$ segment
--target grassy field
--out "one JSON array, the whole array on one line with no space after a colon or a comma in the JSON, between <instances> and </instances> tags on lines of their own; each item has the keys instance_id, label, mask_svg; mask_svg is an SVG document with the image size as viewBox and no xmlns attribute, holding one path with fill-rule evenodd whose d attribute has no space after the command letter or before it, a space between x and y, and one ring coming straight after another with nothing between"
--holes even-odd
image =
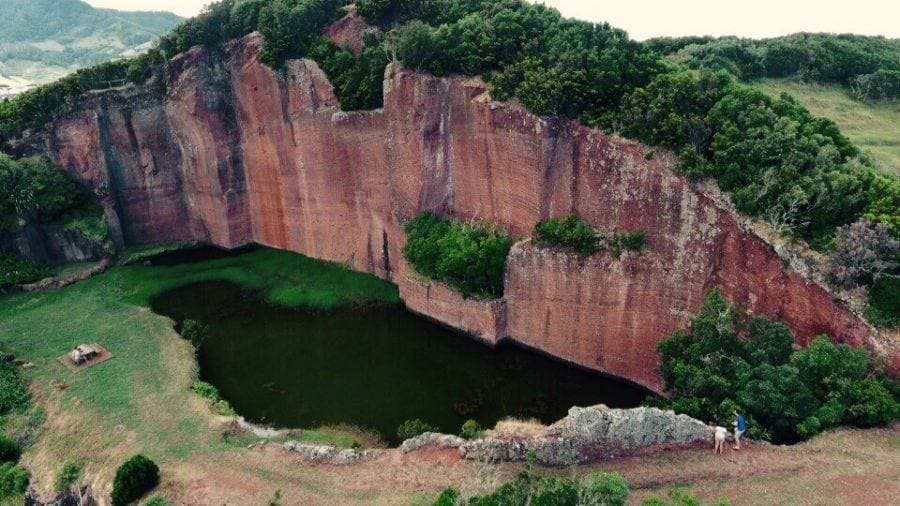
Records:
<instances>
[{"instance_id":1,"label":"grassy field","mask_svg":"<svg viewBox=\"0 0 900 506\"><path fill-rule=\"evenodd\" d=\"M842 132L846 135L863 151L869 153L884 172L900 175L900 100L868 103L852 100L846 89L840 86L811 84L789 79L767 79L756 83L762 90L774 96L784 92L793 96L814 115L828 118L836 122Z\"/></svg>"},{"instance_id":2,"label":"grassy field","mask_svg":"<svg viewBox=\"0 0 900 506\"><path fill-rule=\"evenodd\" d=\"M393 303L398 301L397 287L371 276L352 272L339 265L321 262L288 252L260 249L240 256L168 267L137 264L115 267L92 279L61 290L0 297L0 347L36 364L26 372L37 407L5 421L6 430L20 432L36 424L28 419L46 420L39 438L24 460L33 473L33 482L45 490L49 488L55 472L68 459L84 463L85 476L102 490L108 489L112 471L130 454L141 450L164 467L197 459L213 461L244 452L245 438L223 438L222 419L213 416L205 400L189 391L197 372L192 347L174 332L171 321L148 310L148 300L168 289L201 280L228 280L257 291L276 303L324 308L366 300ZM55 359L79 344L97 341L105 344L115 358L73 375ZM302 439L349 445L357 438L351 429L326 429L302 432Z\"/></svg>"}]
</instances>

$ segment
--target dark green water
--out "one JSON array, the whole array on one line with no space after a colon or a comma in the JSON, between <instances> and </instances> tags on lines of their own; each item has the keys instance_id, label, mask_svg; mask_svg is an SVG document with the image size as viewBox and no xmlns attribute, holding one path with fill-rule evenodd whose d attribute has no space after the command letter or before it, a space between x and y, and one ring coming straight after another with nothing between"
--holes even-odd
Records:
<instances>
[{"instance_id":1,"label":"dark green water","mask_svg":"<svg viewBox=\"0 0 900 506\"><path fill-rule=\"evenodd\" d=\"M405 419L420 418L446 432L455 434L466 419L474 418L487 428L506 416L534 417L548 423L563 417L571 406L603 403L616 407L634 407L646 393L639 388L559 362L512 344L492 348L394 306L351 307L329 312L285 308L271 305L227 282L205 282L169 291L152 302L153 310L181 322L187 317L210 325L210 333L198 353L201 378L216 386L237 411L251 421L286 427L313 427L323 424L348 423L377 430L387 440L396 444L396 429Z\"/></svg>"}]
</instances>

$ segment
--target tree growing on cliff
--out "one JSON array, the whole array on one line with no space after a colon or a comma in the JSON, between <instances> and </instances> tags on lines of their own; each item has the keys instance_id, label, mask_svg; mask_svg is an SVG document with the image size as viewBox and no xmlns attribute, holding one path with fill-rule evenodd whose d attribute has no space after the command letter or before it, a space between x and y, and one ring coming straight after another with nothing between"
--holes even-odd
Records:
<instances>
[{"instance_id":1,"label":"tree growing on cliff","mask_svg":"<svg viewBox=\"0 0 900 506\"><path fill-rule=\"evenodd\" d=\"M826 336L819 337L806 349L791 351L792 340L788 328L761 315L748 320L740 309L727 303L719 291L713 290L686 330L674 333L659 345L661 360L660 370L670 399L656 401L664 406L700 419L729 423L734 408L739 405L747 415L751 437L787 442L808 438L826 429L840 425L872 426L890 423L900 417L900 390L896 381L887 377L865 349L833 344Z\"/></svg>"},{"instance_id":2,"label":"tree growing on cliff","mask_svg":"<svg viewBox=\"0 0 900 506\"><path fill-rule=\"evenodd\" d=\"M890 273L898 269L898 258L900 258L900 240L894 237L889 226L883 223L873 223L865 218L852 224L839 228L835 238L835 248L831 255L832 268L831 273L833 279L841 285L848 286L859 284L871 284L878 281L885 273Z\"/></svg>"}]
</instances>

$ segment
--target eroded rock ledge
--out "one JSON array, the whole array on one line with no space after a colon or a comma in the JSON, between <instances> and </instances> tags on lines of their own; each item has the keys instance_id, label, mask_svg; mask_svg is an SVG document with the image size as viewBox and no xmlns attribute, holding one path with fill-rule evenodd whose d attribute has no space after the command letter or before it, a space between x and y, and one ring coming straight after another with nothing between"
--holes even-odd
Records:
<instances>
[{"instance_id":1,"label":"eroded rock ledge","mask_svg":"<svg viewBox=\"0 0 900 506\"><path fill-rule=\"evenodd\" d=\"M221 52L195 48L168 63L168 92L162 96L155 85L92 94L76 111L55 120L48 134L37 135L18 144L21 152L42 152L93 188L104 188L107 217L123 243L204 241L230 248L254 242L348 265L398 283L404 303L413 310L492 343L508 338L582 366L609 373L659 391L657 344L673 331L684 326L712 287L719 286L730 301L787 322L801 346L823 332L839 341L868 347L885 357L893 372L900 368L896 341L881 335L806 272L788 264L772 244L751 229L721 199L673 172L673 156L647 147L569 122L544 120L513 104L492 102L480 79L430 77L393 66L386 69L383 110L355 113L341 112L329 81L313 61L291 61L278 73L259 62L260 36L252 33ZM443 286L417 281L402 258L403 223L423 210L496 223L518 238L527 238L537 220L576 212L598 230L646 229L649 249L639 255L627 254L618 259L602 253L586 259L521 243L512 250L506 270L504 299L492 302L465 300Z\"/></svg>"},{"instance_id":2,"label":"eroded rock ledge","mask_svg":"<svg viewBox=\"0 0 900 506\"><path fill-rule=\"evenodd\" d=\"M529 453L533 452L537 463L547 466L565 466L599 461L639 453L691 447L712 441L712 429L696 419L655 408L611 409L601 405L587 408L572 407L567 417L548 427L539 428L531 435L505 434L500 430L489 431L486 437L469 441L456 436L429 432L403 442L399 449L406 454L426 447L457 448L461 458L489 462L510 462L525 461ZM356 450L292 442L284 443L285 449L298 453L305 460L312 462L345 465L376 457L389 450Z\"/></svg>"}]
</instances>

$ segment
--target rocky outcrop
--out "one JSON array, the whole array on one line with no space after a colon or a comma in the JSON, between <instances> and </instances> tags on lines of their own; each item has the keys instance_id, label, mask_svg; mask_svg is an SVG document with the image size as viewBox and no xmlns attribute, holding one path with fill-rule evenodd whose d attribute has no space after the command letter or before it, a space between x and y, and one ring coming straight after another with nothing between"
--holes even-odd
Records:
<instances>
[{"instance_id":1,"label":"rocky outcrop","mask_svg":"<svg viewBox=\"0 0 900 506\"><path fill-rule=\"evenodd\" d=\"M298 441L289 441L283 444L284 449L298 454L305 461L322 464L347 465L373 458L381 454L383 450L368 450L344 449L329 445L318 445L296 442Z\"/></svg>"},{"instance_id":2,"label":"rocky outcrop","mask_svg":"<svg viewBox=\"0 0 900 506\"><path fill-rule=\"evenodd\" d=\"M92 239L75 227L68 227L61 224L37 224L29 223L13 233L9 232L0 232L0 252L10 252L21 256L35 263L42 264L57 264L69 262L81 262L99 259L108 254L105 245Z\"/></svg>"},{"instance_id":3,"label":"rocky outcrop","mask_svg":"<svg viewBox=\"0 0 900 506\"><path fill-rule=\"evenodd\" d=\"M254 34L232 43L224 53L197 47L169 62L167 92L163 95L155 85L92 94L73 112L55 120L49 133L20 144L46 154L84 182L108 195L106 207L125 243L202 240L230 248L254 242L348 265L398 283L404 303L412 310L492 342L508 338L588 368L610 373L659 391L657 345L669 333L684 326L710 289L719 285L727 298L753 312L780 318L791 326L799 345L824 332L841 342L867 346L885 356L893 370L900 368L896 342L878 335L868 324L809 275L795 269L721 199L675 173L673 156L661 151L648 158L648 147L569 122L538 118L517 105L492 102L479 79L437 78L390 66L386 72L383 110L353 113L341 112L329 81L313 61L291 61L278 73L259 62L260 37ZM646 229L648 249L616 259L603 252L587 259L521 242L510 252L503 300L492 302L466 300L442 286L417 279L402 258L403 223L422 210L497 223L518 238L526 239L537 220L574 212L602 231Z\"/></svg>"},{"instance_id":4,"label":"rocky outcrop","mask_svg":"<svg viewBox=\"0 0 900 506\"><path fill-rule=\"evenodd\" d=\"M566 418L547 428L543 435L527 438L492 437L466 442L459 447L463 458L492 462L505 461L525 461L529 453L533 453L538 463L550 466L566 466L582 463L593 462L636 453L694 446L712 442L712 429L696 419L655 408L609 409L603 406L585 408L573 407Z\"/></svg>"},{"instance_id":5,"label":"rocky outcrop","mask_svg":"<svg viewBox=\"0 0 900 506\"><path fill-rule=\"evenodd\" d=\"M694 446L712 442L712 429L703 423L686 415L677 415L673 412L655 408L611 409L601 405L587 408L572 407L565 418L546 428L540 434L529 436L506 435L493 431L483 438L467 441L456 436L432 433L426 433L403 442L400 450L406 453L425 447L458 448L462 458L491 462L504 462L525 461L531 452L538 463L549 466L567 466L581 463L594 462L637 453Z\"/></svg>"}]
</instances>

